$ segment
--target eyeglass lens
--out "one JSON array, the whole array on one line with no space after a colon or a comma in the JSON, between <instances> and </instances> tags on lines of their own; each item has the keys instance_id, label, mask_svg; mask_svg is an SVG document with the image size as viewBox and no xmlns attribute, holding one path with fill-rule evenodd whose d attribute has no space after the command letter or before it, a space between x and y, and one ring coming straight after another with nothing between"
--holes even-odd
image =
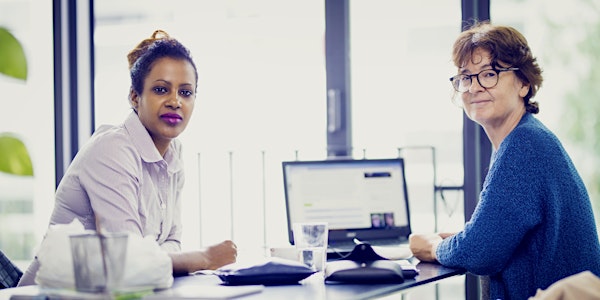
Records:
<instances>
[{"instance_id":1,"label":"eyeglass lens","mask_svg":"<svg viewBox=\"0 0 600 300\"><path fill-rule=\"evenodd\" d=\"M485 88L492 88L497 84L498 80L498 74L496 70L491 69L489 70L484 70L477 74L465 74L454 76L452 79L452 83L455 89L460 92L464 92L468 91L472 84L472 77L476 77L479 85Z\"/></svg>"}]
</instances>

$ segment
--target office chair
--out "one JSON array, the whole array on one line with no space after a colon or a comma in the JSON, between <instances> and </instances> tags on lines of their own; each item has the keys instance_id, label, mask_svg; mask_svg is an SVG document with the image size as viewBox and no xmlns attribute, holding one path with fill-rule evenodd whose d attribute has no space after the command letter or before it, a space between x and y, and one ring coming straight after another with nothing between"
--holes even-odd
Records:
<instances>
[{"instance_id":1,"label":"office chair","mask_svg":"<svg viewBox=\"0 0 600 300\"><path fill-rule=\"evenodd\" d=\"M7 256L0 250L0 289L15 287L19 281L19 280L23 274L21 270L17 266L13 264Z\"/></svg>"}]
</instances>

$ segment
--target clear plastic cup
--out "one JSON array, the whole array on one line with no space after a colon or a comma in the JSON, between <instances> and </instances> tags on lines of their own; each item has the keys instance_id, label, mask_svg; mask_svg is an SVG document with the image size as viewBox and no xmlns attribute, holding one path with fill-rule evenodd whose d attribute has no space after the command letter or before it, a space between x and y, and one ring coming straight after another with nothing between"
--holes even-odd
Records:
<instances>
[{"instance_id":1,"label":"clear plastic cup","mask_svg":"<svg viewBox=\"0 0 600 300\"><path fill-rule=\"evenodd\" d=\"M124 271L127 249L128 237L128 233L111 233L99 234L95 232L86 232L86 233L70 235L70 240L76 291L95 293L106 292L111 293L117 291L121 286Z\"/></svg>"},{"instance_id":2,"label":"clear plastic cup","mask_svg":"<svg viewBox=\"0 0 600 300\"><path fill-rule=\"evenodd\" d=\"M306 222L304 223L293 223L293 230L294 244L298 252L298 260L316 271L323 271L325 268L327 256L328 238L328 223L324 222Z\"/></svg>"}]
</instances>

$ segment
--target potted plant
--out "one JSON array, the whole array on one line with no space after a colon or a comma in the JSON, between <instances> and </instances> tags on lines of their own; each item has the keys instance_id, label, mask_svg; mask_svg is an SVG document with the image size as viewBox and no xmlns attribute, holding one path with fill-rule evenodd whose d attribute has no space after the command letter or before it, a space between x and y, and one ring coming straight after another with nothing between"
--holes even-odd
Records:
<instances>
[{"instance_id":1,"label":"potted plant","mask_svg":"<svg viewBox=\"0 0 600 300\"><path fill-rule=\"evenodd\" d=\"M27 176L33 176L33 169L31 160L27 149L22 141L14 133L0 132L0 172L16 175ZM4 27L0 27L0 73L21 80L27 80L27 64L25 55L22 47L18 40Z\"/></svg>"}]
</instances>

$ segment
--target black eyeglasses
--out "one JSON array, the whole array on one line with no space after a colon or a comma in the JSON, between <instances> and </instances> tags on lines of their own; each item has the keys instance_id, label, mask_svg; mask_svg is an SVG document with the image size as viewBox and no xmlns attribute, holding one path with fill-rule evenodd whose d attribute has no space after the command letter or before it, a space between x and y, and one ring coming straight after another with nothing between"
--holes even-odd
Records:
<instances>
[{"instance_id":1,"label":"black eyeglasses","mask_svg":"<svg viewBox=\"0 0 600 300\"><path fill-rule=\"evenodd\" d=\"M492 88L497 85L499 78L499 73L509 71L515 71L520 69L518 68L495 68L491 69L483 70L476 74L461 74L454 76L449 79L454 89L458 92L465 92L469 90L472 84L472 77L476 77L479 84L481 86L484 88Z\"/></svg>"}]
</instances>

